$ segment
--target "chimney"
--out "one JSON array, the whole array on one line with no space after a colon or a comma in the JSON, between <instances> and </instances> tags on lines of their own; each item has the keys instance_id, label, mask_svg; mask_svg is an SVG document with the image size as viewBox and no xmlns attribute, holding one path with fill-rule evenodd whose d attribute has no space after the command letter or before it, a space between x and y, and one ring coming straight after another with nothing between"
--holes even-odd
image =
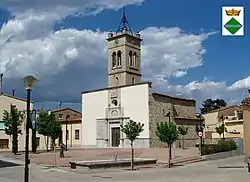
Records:
<instances>
[{"instance_id":1,"label":"chimney","mask_svg":"<svg viewBox=\"0 0 250 182\"><path fill-rule=\"evenodd\" d=\"M1 73L0 76L0 94L4 93L3 92L3 73Z\"/></svg>"},{"instance_id":2,"label":"chimney","mask_svg":"<svg viewBox=\"0 0 250 182\"><path fill-rule=\"evenodd\" d=\"M15 89L13 89L12 91L12 95L14 98L15 94Z\"/></svg>"}]
</instances>

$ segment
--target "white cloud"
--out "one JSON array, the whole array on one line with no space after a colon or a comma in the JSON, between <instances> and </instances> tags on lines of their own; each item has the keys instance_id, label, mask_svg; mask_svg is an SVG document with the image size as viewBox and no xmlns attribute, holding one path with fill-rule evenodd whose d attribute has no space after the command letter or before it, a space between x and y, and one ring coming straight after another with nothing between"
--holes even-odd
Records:
<instances>
[{"instance_id":1,"label":"white cloud","mask_svg":"<svg viewBox=\"0 0 250 182\"><path fill-rule=\"evenodd\" d=\"M13 12L23 12L29 9L34 9L41 12L55 10L55 8L62 7L66 10L67 9L73 9L79 13L83 12L84 10L84 14L89 12L92 13L97 13L103 10L104 9L116 9L121 7L125 5L134 4L140 4L145 0L69 0L17 0L1 0L0 3L0 7L9 9Z\"/></svg>"},{"instance_id":2,"label":"white cloud","mask_svg":"<svg viewBox=\"0 0 250 182\"><path fill-rule=\"evenodd\" d=\"M234 90L250 88L250 76L247 77L241 80L237 81L229 87L229 90Z\"/></svg>"},{"instance_id":3,"label":"white cloud","mask_svg":"<svg viewBox=\"0 0 250 182\"><path fill-rule=\"evenodd\" d=\"M202 65L203 56L206 51L202 45L203 41L216 32L197 34L189 34L184 32L179 28L176 27L172 28L160 27L162 28L150 27L142 31L143 36L145 45L143 46L142 51L143 60L142 64L144 68L145 72L145 77L150 78L155 81L159 78L166 78L174 74L178 74L178 71L197 67ZM184 71L179 73L184 74Z\"/></svg>"},{"instance_id":4,"label":"white cloud","mask_svg":"<svg viewBox=\"0 0 250 182\"><path fill-rule=\"evenodd\" d=\"M179 70L178 70L174 72L173 73L172 75L177 78L180 78L187 74L187 71Z\"/></svg>"}]
</instances>

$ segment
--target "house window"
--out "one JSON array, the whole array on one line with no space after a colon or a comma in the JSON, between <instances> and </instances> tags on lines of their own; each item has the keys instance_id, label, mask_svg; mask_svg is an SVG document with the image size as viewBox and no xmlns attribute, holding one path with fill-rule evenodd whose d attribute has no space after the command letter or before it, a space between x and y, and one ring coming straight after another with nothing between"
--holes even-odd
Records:
<instances>
[{"instance_id":1,"label":"house window","mask_svg":"<svg viewBox=\"0 0 250 182\"><path fill-rule=\"evenodd\" d=\"M4 130L5 128L4 122L2 121L0 121L0 130Z\"/></svg>"},{"instance_id":2,"label":"house window","mask_svg":"<svg viewBox=\"0 0 250 182\"><path fill-rule=\"evenodd\" d=\"M69 132L69 130L66 130L66 140L68 140Z\"/></svg>"},{"instance_id":3,"label":"house window","mask_svg":"<svg viewBox=\"0 0 250 182\"><path fill-rule=\"evenodd\" d=\"M133 66L132 52L131 50L129 53L129 66Z\"/></svg>"},{"instance_id":4,"label":"house window","mask_svg":"<svg viewBox=\"0 0 250 182\"><path fill-rule=\"evenodd\" d=\"M118 51L117 56L117 66L120 67L121 65L121 51Z\"/></svg>"},{"instance_id":5,"label":"house window","mask_svg":"<svg viewBox=\"0 0 250 182\"><path fill-rule=\"evenodd\" d=\"M135 67L136 69L137 63L137 54L135 52L133 55L133 67Z\"/></svg>"},{"instance_id":6,"label":"house window","mask_svg":"<svg viewBox=\"0 0 250 182\"><path fill-rule=\"evenodd\" d=\"M117 53L113 52L112 57L112 67L115 68L116 66L116 54Z\"/></svg>"},{"instance_id":7,"label":"house window","mask_svg":"<svg viewBox=\"0 0 250 182\"><path fill-rule=\"evenodd\" d=\"M0 149L8 149L9 147L9 139L0 139Z\"/></svg>"},{"instance_id":8,"label":"house window","mask_svg":"<svg viewBox=\"0 0 250 182\"><path fill-rule=\"evenodd\" d=\"M58 116L59 119L63 119L63 114L59 114L59 118Z\"/></svg>"},{"instance_id":9,"label":"house window","mask_svg":"<svg viewBox=\"0 0 250 182\"><path fill-rule=\"evenodd\" d=\"M79 135L79 129L76 129L75 132L75 139L78 140L79 140L80 136Z\"/></svg>"}]
</instances>

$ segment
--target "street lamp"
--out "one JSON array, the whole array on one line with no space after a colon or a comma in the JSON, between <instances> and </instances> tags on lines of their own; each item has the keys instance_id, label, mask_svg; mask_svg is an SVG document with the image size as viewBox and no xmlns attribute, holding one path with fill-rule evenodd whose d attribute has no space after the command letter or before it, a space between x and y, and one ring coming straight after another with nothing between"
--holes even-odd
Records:
<instances>
[{"instance_id":1,"label":"street lamp","mask_svg":"<svg viewBox=\"0 0 250 182\"><path fill-rule=\"evenodd\" d=\"M172 147L173 146L169 145L169 156L171 160L172 158ZM169 125L171 122L171 118L169 117L171 117L170 113L171 115L170 111L166 114L166 118L167 116L168 118Z\"/></svg>"},{"instance_id":2,"label":"street lamp","mask_svg":"<svg viewBox=\"0 0 250 182\"><path fill-rule=\"evenodd\" d=\"M32 152L35 153L36 153L37 148L36 137L36 132L37 128L36 121L36 111L34 108L31 113L31 117L32 131Z\"/></svg>"},{"instance_id":3,"label":"street lamp","mask_svg":"<svg viewBox=\"0 0 250 182\"><path fill-rule=\"evenodd\" d=\"M26 117L26 133L25 150L25 167L24 182L28 182L29 180L29 163L30 165L29 156L29 131L30 125L29 127L30 119L30 94L32 90L32 88L37 81L38 83L38 80L34 77L29 75L23 78L24 82L24 86L27 92L27 100Z\"/></svg>"},{"instance_id":4,"label":"street lamp","mask_svg":"<svg viewBox=\"0 0 250 182\"><path fill-rule=\"evenodd\" d=\"M200 120L199 124L199 128L197 124L196 126L196 131L200 139L200 151L202 151L202 141L203 133L202 118L202 114L200 113L195 114L198 115L196 116L200 119L199 122Z\"/></svg>"},{"instance_id":5,"label":"street lamp","mask_svg":"<svg viewBox=\"0 0 250 182\"><path fill-rule=\"evenodd\" d=\"M67 151L67 147L68 133L68 119L70 116L71 115L66 115L66 146L65 150Z\"/></svg>"},{"instance_id":6,"label":"street lamp","mask_svg":"<svg viewBox=\"0 0 250 182\"><path fill-rule=\"evenodd\" d=\"M223 133L223 140L225 140L225 133L224 135L225 129L224 118L223 114L220 118L222 122L223 131L222 135Z\"/></svg>"}]
</instances>

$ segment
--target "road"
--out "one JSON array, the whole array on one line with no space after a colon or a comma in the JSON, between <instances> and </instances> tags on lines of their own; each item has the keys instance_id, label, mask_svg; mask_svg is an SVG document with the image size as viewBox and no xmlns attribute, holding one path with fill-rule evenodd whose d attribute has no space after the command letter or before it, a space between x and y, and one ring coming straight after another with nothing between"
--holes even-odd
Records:
<instances>
[{"instance_id":1,"label":"road","mask_svg":"<svg viewBox=\"0 0 250 182\"><path fill-rule=\"evenodd\" d=\"M109 182L113 181L118 182L162 182L209 182L213 181L222 182L233 182L237 181L244 182L249 182L250 178L250 173L248 173L246 168L242 168L244 165L244 157L235 157L221 160L205 162L196 163L187 165L186 166L168 169L167 168L153 169L146 169L139 171L135 171L131 172L127 171L114 172L107 170L102 172L86 171L84 173L78 170L77 173L70 172L57 169L45 169L44 167L33 165L31 165L30 170L30 182L42 182L46 181L51 182L85 182L96 182L103 181ZM0 181L9 182L23 182L23 174L24 170L23 166L18 166L12 167L1 168L0 173Z\"/></svg>"}]
</instances>

